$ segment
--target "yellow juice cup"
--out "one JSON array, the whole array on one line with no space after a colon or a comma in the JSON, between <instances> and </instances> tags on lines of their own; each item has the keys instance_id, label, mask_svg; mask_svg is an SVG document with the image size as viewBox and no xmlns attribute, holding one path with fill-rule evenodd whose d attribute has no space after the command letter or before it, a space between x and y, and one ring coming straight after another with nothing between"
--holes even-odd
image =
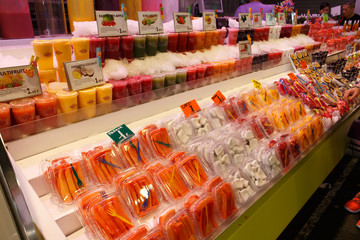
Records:
<instances>
[{"instance_id":1,"label":"yellow juice cup","mask_svg":"<svg viewBox=\"0 0 360 240\"><path fill-rule=\"evenodd\" d=\"M80 60L89 59L89 38L72 38L71 40L73 47L76 60Z\"/></svg>"},{"instance_id":2,"label":"yellow juice cup","mask_svg":"<svg viewBox=\"0 0 360 240\"><path fill-rule=\"evenodd\" d=\"M71 61L71 40L69 39L53 39L53 47L56 59L57 60L58 68L63 68L63 62L66 62Z\"/></svg>"},{"instance_id":3,"label":"yellow juice cup","mask_svg":"<svg viewBox=\"0 0 360 240\"><path fill-rule=\"evenodd\" d=\"M67 82L64 68L59 68L55 71L57 72L57 76L60 82Z\"/></svg>"},{"instance_id":4,"label":"yellow juice cup","mask_svg":"<svg viewBox=\"0 0 360 240\"><path fill-rule=\"evenodd\" d=\"M112 102L112 91L113 85L109 83L108 83L101 86L96 87L96 95L97 103L99 104L103 103L107 103Z\"/></svg>"},{"instance_id":5,"label":"yellow juice cup","mask_svg":"<svg viewBox=\"0 0 360 240\"><path fill-rule=\"evenodd\" d=\"M87 118L91 118L95 116L96 114L96 88L94 87L92 88L85 89L83 90L79 90L78 93L79 107L83 109L82 112L83 112L85 117Z\"/></svg>"},{"instance_id":6,"label":"yellow juice cup","mask_svg":"<svg viewBox=\"0 0 360 240\"><path fill-rule=\"evenodd\" d=\"M77 96L78 98L78 93L75 91L67 91L61 90L57 92L56 91L56 95L58 100L59 107L62 113L68 113L75 112L78 108L78 101Z\"/></svg>"},{"instance_id":7,"label":"yellow juice cup","mask_svg":"<svg viewBox=\"0 0 360 240\"><path fill-rule=\"evenodd\" d=\"M94 5L93 0L67 0L67 4L69 19L71 34L74 30L73 21L79 22L86 21L93 21L95 20L94 11Z\"/></svg>"},{"instance_id":8,"label":"yellow juice cup","mask_svg":"<svg viewBox=\"0 0 360 240\"><path fill-rule=\"evenodd\" d=\"M39 78L41 83L45 83L48 87L49 83L56 82L57 78L56 77L56 73L55 69L51 69L53 70L39 70L38 72Z\"/></svg>"},{"instance_id":9,"label":"yellow juice cup","mask_svg":"<svg viewBox=\"0 0 360 240\"><path fill-rule=\"evenodd\" d=\"M39 58L38 63L39 70L50 70L54 69L53 62L53 56L52 41L46 40L38 40L36 39L31 42L34 50L35 56Z\"/></svg>"}]
</instances>

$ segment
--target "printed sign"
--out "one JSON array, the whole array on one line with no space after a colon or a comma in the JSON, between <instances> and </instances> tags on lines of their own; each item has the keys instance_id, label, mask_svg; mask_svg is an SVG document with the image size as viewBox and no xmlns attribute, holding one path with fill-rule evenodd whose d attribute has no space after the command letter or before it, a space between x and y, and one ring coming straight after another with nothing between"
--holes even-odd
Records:
<instances>
[{"instance_id":1,"label":"printed sign","mask_svg":"<svg viewBox=\"0 0 360 240\"><path fill-rule=\"evenodd\" d=\"M108 132L107 131L107 135L117 144L120 144L129 139L135 135L125 124L123 124L118 127Z\"/></svg>"},{"instance_id":2,"label":"printed sign","mask_svg":"<svg viewBox=\"0 0 360 240\"><path fill-rule=\"evenodd\" d=\"M127 35L128 33L127 23L124 16L124 12L122 11L96 11L96 18L98 31L98 35L101 37L114 36L118 36Z\"/></svg>"},{"instance_id":3,"label":"printed sign","mask_svg":"<svg viewBox=\"0 0 360 240\"><path fill-rule=\"evenodd\" d=\"M104 84L104 80L102 70L101 63L99 67L98 58L91 58L93 59L79 60L81 61L64 62L64 67L67 79L69 90L79 90L88 88Z\"/></svg>"},{"instance_id":4,"label":"printed sign","mask_svg":"<svg viewBox=\"0 0 360 240\"><path fill-rule=\"evenodd\" d=\"M218 90L211 98L216 105L221 105L226 99L226 97L222 94L220 90Z\"/></svg>"},{"instance_id":5,"label":"printed sign","mask_svg":"<svg viewBox=\"0 0 360 240\"><path fill-rule=\"evenodd\" d=\"M141 34L152 34L163 33L163 24L160 13L160 12L153 11L155 12L145 11L141 11L143 12L138 12L138 16L139 32Z\"/></svg>"},{"instance_id":6,"label":"printed sign","mask_svg":"<svg viewBox=\"0 0 360 240\"><path fill-rule=\"evenodd\" d=\"M253 16L253 27L261 27L262 25L262 20L261 13L254 13Z\"/></svg>"},{"instance_id":7,"label":"printed sign","mask_svg":"<svg viewBox=\"0 0 360 240\"><path fill-rule=\"evenodd\" d=\"M239 13L239 17L238 15L239 21L239 28L251 28L252 26L252 22L250 17L250 13Z\"/></svg>"},{"instance_id":8,"label":"printed sign","mask_svg":"<svg viewBox=\"0 0 360 240\"><path fill-rule=\"evenodd\" d=\"M285 14L283 13L278 13L278 24L281 25L285 25L286 23Z\"/></svg>"},{"instance_id":9,"label":"printed sign","mask_svg":"<svg viewBox=\"0 0 360 240\"><path fill-rule=\"evenodd\" d=\"M203 12L203 29L204 31L211 30L215 30L216 28L216 22L215 13L213 12Z\"/></svg>"},{"instance_id":10,"label":"printed sign","mask_svg":"<svg viewBox=\"0 0 360 240\"><path fill-rule=\"evenodd\" d=\"M293 12L291 14L292 25L296 25L297 23L297 14Z\"/></svg>"},{"instance_id":11,"label":"printed sign","mask_svg":"<svg viewBox=\"0 0 360 240\"><path fill-rule=\"evenodd\" d=\"M190 32L193 30L191 17L189 12L174 12L173 14L174 26L175 32Z\"/></svg>"},{"instance_id":12,"label":"printed sign","mask_svg":"<svg viewBox=\"0 0 360 240\"><path fill-rule=\"evenodd\" d=\"M39 79L38 74L36 67L32 67L31 65L24 65L26 66L21 66L5 68L0 68L0 102L4 102L12 100L21 98L30 97L42 94L41 84Z\"/></svg>"},{"instance_id":13,"label":"printed sign","mask_svg":"<svg viewBox=\"0 0 360 240\"><path fill-rule=\"evenodd\" d=\"M274 26L275 24L275 18L274 13L266 13L266 25L269 26Z\"/></svg>"},{"instance_id":14,"label":"printed sign","mask_svg":"<svg viewBox=\"0 0 360 240\"><path fill-rule=\"evenodd\" d=\"M194 99L190 101L180 106L180 107L182 110L186 118L187 117L188 117L194 114L195 114L201 110L198 104L195 99Z\"/></svg>"},{"instance_id":15,"label":"printed sign","mask_svg":"<svg viewBox=\"0 0 360 240\"><path fill-rule=\"evenodd\" d=\"M252 55L251 52L251 45L249 41L245 40L246 41L242 41L238 42L239 46L239 54L240 58L244 58L249 57Z\"/></svg>"}]
</instances>

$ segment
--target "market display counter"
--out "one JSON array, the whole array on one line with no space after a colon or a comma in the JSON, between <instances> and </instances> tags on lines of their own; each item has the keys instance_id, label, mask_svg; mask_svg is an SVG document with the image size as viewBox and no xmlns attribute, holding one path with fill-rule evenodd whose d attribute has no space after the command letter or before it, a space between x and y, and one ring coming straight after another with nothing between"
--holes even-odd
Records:
<instances>
[{"instance_id":1,"label":"market display counter","mask_svg":"<svg viewBox=\"0 0 360 240\"><path fill-rule=\"evenodd\" d=\"M164 98L140 105L48 131L16 140L6 144L13 161L14 167L34 221L46 239L86 239L85 232L76 215L75 206L60 207L50 200L49 192L40 169L40 162L44 159L59 153L78 149L88 144L107 139L106 132L124 123L131 129L135 129L147 123L156 121L180 111L178 106L194 98L201 104L210 101L210 97L218 90L222 91L226 97L245 88L252 88L251 79L255 79L261 82L271 82L285 76L291 71L291 64L286 64L274 68L245 75ZM235 221L221 233L220 229L213 234L211 238L226 239L275 239L287 225L305 203L320 184L343 156L347 145L346 138L347 131L351 123L359 114L357 109L330 129L330 133L319 142L316 147L306 154L303 159L284 176L272 180L272 184L258 193L256 198L240 209L239 214L228 221Z\"/></svg>"}]
</instances>

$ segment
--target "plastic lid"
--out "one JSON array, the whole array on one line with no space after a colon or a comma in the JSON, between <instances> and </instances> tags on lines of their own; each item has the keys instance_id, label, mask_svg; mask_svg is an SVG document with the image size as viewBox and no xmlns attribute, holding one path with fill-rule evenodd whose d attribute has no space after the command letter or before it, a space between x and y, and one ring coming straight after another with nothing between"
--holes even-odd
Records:
<instances>
[{"instance_id":1,"label":"plastic lid","mask_svg":"<svg viewBox=\"0 0 360 240\"><path fill-rule=\"evenodd\" d=\"M85 41L89 41L89 38L85 37L79 37L75 38L72 38L71 41L74 42L75 41L76 42Z\"/></svg>"},{"instance_id":2,"label":"plastic lid","mask_svg":"<svg viewBox=\"0 0 360 240\"><path fill-rule=\"evenodd\" d=\"M2 111L10 109L10 105L6 103L0 103L0 111Z\"/></svg>"},{"instance_id":3,"label":"plastic lid","mask_svg":"<svg viewBox=\"0 0 360 240\"><path fill-rule=\"evenodd\" d=\"M64 43L69 43L72 41L69 39L53 39L53 41L52 39L53 43L59 43L66 42Z\"/></svg>"},{"instance_id":4,"label":"plastic lid","mask_svg":"<svg viewBox=\"0 0 360 240\"><path fill-rule=\"evenodd\" d=\"M42 40L36 39L31 42L33 44L31 45L38 44L52 44L52 41L50 40Z\"/></svg>"},{"instance_id":5,"label":"plastic lid","mask_svg":"<svg viewBox=\"0 0 360 240\"><path fill-rule=\"evenodd\" d=\"M78 92L74 91L60 91L56 93L56 96L59 98L73 97L74 96L76 97L78 94Z\"/></svg>"},{"instance_id":6,"label":"plastic lid","mask_svg":"<svg viewBox=\"0 0 360 240\"><path fill-rule=\"evenodd\" d=\"M34 105L35 104L35 100L30 98L23 98L25 99L14 100L10 102L11 109L12 108L18 108L25 107L30 105Z\"/></svg>"},{"instance_id":7,"label":"plastic lid","mask_svg":"<svg viewBox=\"0 0 360 240\"><path fill-rule=\"evenodd\" d=\"M140 79L144 80L145 79L153 79L153 76L151 75L142 75L141 74Z\"/></svg>"},{"instance_id":8,"label":"plastic lid","mask_svg":"<svg viewBox=\"0 0 360 240\"><path fill-rule=\"evenodd\" d=\"M57 98L55 94L42 94L44 95L40 95L33 98L37 104L38 102L40 103L52 101L56 100Z\"/></svg>"},{"instance_id":9,"label":"plastic lid","mask_svg":"<svg viewBox=\"0 0 360 240\"><path fill-rule=\"evenodd\" d=\"M126 86L127 85L127 81L123 80L109 80L109 83L115 86Z\"/></svg>"},{"instance_id":10,"label":"plastic lid","mask_svg":"<svg viewBox=\"0 0 360 240\"><path fill-rule=\"evenodd\" d=\"M67 83L63 82L52 82L50 83L49 83L48 87L48 91L49 89L52 90L62 90L66 88L67 88Z\"/></svg>"},{"instance_id":11,"label":"plastic lid","mask_svg":"<svg viewBox=\"0 0 360 240\"><path fill-rule=\"evenodd\" d=\"M100 86L97 86L96 89L102 89L100 90L111 88L113 88L113 85L109 83L106 83Z\"/></svg>"},{"instance_id":12,"label":"plastic lid","mask_svg":"<svg viewBox=\"0 0 360 240\"><path fill-rule=\"evenodd\" d=\"M181 69L176 69L176 72L179 73L186 73L187 71L187 69L183 68L179 68Z\"/></svg>"}]
</instances>

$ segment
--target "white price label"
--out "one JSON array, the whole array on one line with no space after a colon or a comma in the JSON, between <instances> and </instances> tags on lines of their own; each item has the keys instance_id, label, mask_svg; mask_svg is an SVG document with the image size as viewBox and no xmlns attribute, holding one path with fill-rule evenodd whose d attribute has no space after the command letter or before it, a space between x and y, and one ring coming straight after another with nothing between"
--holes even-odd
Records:
<instances>
[{"instance_id":1,"label":"white price label","mask_svg":"<svg viewBox=\"0 0 360 240\"><path fill-rule=\"evenodd\" d=\"M252 55L251 50L251 45L249 41L245 40L246 41L242 41L238 42L239 48L239 58L243 58L250 57Z\"/></svg>"},{"instance_id":2,"label":"white price label","mask_svg":"<svg viewBox=\"0 0 360 240\"><path fill-rule=\"evenodd\" d=\"M122 11L96 11L96 17L98 32L99 37L118 36L128 35L128 33L127 22L125 21L124 14Z\"/></svg>"},{"instance_id":3,"label":"white price label","mask_svg":"<svg viewBox=\"0 0 360 240\"><path fill-rule=\"evenodd\" d=\"M253 27L260 27L262 26L262 22L261 13L253 13Z\"/></svg>"},{"instance_id":4,"label":"white price label","mask_svg":"<svg viewBox=\"0 0 360 240\"><path fill-rule=\"evenodd\" d=\"M286 23L285 14L283 13L278 13L278 21L279 25L285 25Z\"/></svg>"},{"instance_id":5,"label":"white price label","mask_svg":"<svg viewBox=\"0 0 360 240\"><path fill-rule=\"evenodd\" d=\"M213 12L203 12L203 30L206 31L211 30L215 30L216 28L216 22L215 13Z\"/></svg>"},{"instance_id":6,"label":"white price label","mask_svg":"<svg viewBox=\"0 0 360 240\"><path fill-rule=\"evenodd\" d=\"M175 32L191 32L193 29L192 22L191 18L190 13L186 12L174 12L173 14L174 26Z\"/></svg>"},{"instance_id":7,"label":"white price label","mask_svg":"<svg viewBox=\"0 0 360 240\"><path fill-rule=\"evenodd\" d=\"M146 11L144 12L138 12L138 16L139 32L141 34L152 34L163 33L163 23L162 21L160 12L152 12Z\"/></svg>"},{"instance_id":8,"label":"white price label","mask_svg":"<svg viewBox=\"0 0 360 240\"><path fill-rule=\"evenodd\" d=\"M274 13L266 13L266 25L269 26L274 26L275 24L275 18Z\"/></svg>"},{"instance_id":9,"label":"white price label","mask_svg":"<svg viewBox=\"0 0 360 240\"><path fill-rule=\"evenodd\" d=\"M250 13L239 13L238 17L239 19L239 28L251 28L252 26L252 21L250 17Z\"/></svg>"}]
</instances>

